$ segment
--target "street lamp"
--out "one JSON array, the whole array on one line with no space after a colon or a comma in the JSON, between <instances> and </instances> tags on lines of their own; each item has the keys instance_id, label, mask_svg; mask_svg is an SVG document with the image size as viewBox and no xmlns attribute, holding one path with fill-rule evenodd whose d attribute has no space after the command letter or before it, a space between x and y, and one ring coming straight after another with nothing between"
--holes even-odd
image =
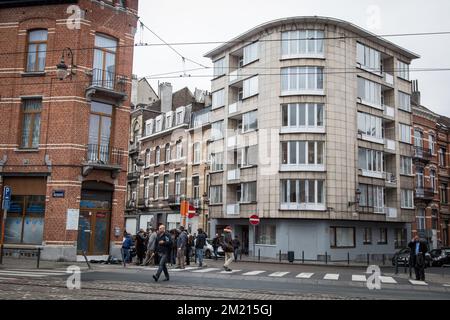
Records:
<instances>
[{"instance_id":1,"label":"street lamp","mask_svg":"<svg viewBox=\"0 0 450 320\"><path fill-rule=\"evenodd\" d=\"M72 50L68 47L67 47L63 49L60 63L57 64L56 69L57 67L56 73L57 77L59 80L63 80L67 77L73 78L71 77L76 73L73 71L74 63L73 58L73 54ZM70 71L68 71L68 67L65 62L65 57L71 58Z\"/></svg>"}]
</instances>

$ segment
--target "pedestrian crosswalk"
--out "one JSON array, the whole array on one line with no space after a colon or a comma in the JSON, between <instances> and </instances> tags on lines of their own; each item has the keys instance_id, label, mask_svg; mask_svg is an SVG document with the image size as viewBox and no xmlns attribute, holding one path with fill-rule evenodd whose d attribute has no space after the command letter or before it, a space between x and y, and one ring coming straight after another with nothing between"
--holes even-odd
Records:
<instances>
[{"instance_id":1,"label":"pedestrian crosswalk","mask_svg":"<svg viewBox=\"0 0 450 320\"><path fill-rule=\"evenodd\" d=\"M326 280L339 280L339 276L341 275L338 274L326 274L323 279Z\"/></svg>"},{"instance_id":2,"label":"pedestrian crosswalk","mask_svg":"<svg viewBox=\"0 0 450 320\"><path fill-rule=\"evenodd\" d=\"M41 278L61 276L67 276L66 269L45 270L47 269L0 269L0 281L9 280L13 280L23 278Z\"/></svg>"}]
</instances>

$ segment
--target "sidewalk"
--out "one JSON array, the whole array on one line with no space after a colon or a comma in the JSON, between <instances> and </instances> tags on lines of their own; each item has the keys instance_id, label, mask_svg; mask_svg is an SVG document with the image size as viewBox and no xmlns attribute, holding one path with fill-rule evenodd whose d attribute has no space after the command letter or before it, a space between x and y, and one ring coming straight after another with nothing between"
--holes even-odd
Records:
<instances>
[{"instance_id":1,"label":"sidewalk","mask_svg":"<svg viewBox=\"0 0 450 320\"><path fill-rule=\"evenodd\" d=\"M3 257L3 264L0 265L0 269L10 269L14 268L21 269L37 269L37 258L21 258ZM76 262L67 262L45 261L41 260L39 264L39 269L64 269L70 266L79 266L83 270L88 268L86 263Z\"/></svg>"}]
</instances>

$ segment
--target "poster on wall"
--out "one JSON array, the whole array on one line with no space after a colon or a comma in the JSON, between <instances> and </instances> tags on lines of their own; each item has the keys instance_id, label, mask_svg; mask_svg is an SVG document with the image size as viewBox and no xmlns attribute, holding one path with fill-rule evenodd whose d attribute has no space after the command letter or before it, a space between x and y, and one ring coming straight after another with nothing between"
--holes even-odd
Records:
<instances>
[{"instance_id":1,"label":"poster on wall","mask_svg":"<svg viewBox=\"0 0 450 320\"><path fill-rule=\"evenodd\" d=\"M78 230L79 218L79 209L68 209L67 211L66 230L71 231L76 231Z\"/></svg>"}]
</instances>

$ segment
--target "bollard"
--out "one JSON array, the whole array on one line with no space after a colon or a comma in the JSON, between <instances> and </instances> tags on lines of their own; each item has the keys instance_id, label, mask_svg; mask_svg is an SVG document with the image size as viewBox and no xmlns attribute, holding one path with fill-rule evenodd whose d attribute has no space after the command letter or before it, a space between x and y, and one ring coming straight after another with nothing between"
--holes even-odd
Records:
<instances>
[{"instance_id":1,"label":"bollard","mask_svg":"<svg viewBox=\"0 0 450 320\"><path fill-rule=\"evenodd\" d=\"M258 262L260 262L260 249L258 249Z\"/></svg>"},{"instance_id":2,"label":"bollard","mask_svg":"<svg viewBox=\"0 0 450 320\"><path fill-rule=\"evenodd\" d=\"M304 258L304 251L302 251L302 263L304 264L305 259Z\"/></svg>"},{"instance_id":3,"label":"bollard","mask_svg":"<svg viewBox=\"0 0 450 320\"><path fill-rule=\"evenodd\" d=\"M348 265L350 265L350 254L348 251L347 258Z\"/></svg>"},{"instance_id":4,"label":"bollard","mask_svg":"<svg viewBox=\"0 0 450 320\"><path fill-rule=\"evenodd\" d=\"M325 254L325 263L328 264L328 255L326 251Z\"/></svg>"},{"instance_id":5,"label":"bollard","mask_svg":"<svg viewBox=\"0 0 450 320\"><path fill-rule=\"evenodd\" d=\"M282 253L280 249L279 254L279 262L281 262L282 258L281 260L281 255Z\"/></svg>"},{"instance_id":6,"label":"bollard","mask_svg":"<svg viewBox=\"0 0 450 320\"><path fill-rule=\"evenodd\" d=\"M38 248L37 263L37 269L39 269L40 265L41 250L41 248Z\"/></svg>"}]
</instances>

